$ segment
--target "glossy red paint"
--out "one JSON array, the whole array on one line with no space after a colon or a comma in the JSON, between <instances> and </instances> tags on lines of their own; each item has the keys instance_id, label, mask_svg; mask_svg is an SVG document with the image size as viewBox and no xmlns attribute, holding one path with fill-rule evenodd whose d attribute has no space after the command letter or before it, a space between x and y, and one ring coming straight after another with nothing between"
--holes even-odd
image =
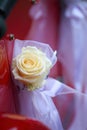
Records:
<instances>
[{"instance_id":1,"label":"glossy red paint","mask_svg":"<svg viewBox=\"0 0 87 130\"><path fill-rule=\"evenodd\" d=\"M33 119L29 119L25 117L23 117L19 115L12 114L8 114L4 113L5 114L0 114L0 130L49 130L45 125L38 121Z\"/></svg>"}]
</instances>

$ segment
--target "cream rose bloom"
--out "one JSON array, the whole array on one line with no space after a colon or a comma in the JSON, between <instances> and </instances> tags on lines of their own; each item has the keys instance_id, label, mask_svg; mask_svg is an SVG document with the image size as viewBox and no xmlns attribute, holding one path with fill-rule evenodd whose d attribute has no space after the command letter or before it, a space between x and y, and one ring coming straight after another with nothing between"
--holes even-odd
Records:
<instances>
[{"instance_id":1,"label":"cream rose bloom","mask_svg":"<svg viewBox=\"0 0 87 130\"><path fill-rule=\"evenodd\" d=\"M15 79L17 79L17 80L22 82L29 90L33 90L42 86L43 85L46 78L52 66L52 64L50 60L48 58L45 53L38 49L38 48L30 46L26 46L28 47L23 47L22 50L21 54L20 54L16 57L13 59L12 64L12 72Z\"/></svg>"}]
</instances>

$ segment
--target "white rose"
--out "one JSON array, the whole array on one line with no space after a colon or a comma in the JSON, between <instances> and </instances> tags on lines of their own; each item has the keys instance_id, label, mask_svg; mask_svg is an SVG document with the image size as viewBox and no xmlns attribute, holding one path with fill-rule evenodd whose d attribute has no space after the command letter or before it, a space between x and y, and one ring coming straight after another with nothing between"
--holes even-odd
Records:
<instances>
[{"instance_id":1,"label":"white rose","mask_svg":"<svg viewBox=\"0 0 87 130\"><path fill-rule=\"evenodd\" d=\"M14 78L20 81L27 87L28 87L29 90L33 90L42 86L52 66L52 65L51 61L47 58L46 54L37 48L36 47L28 46L27 47L23 47L22 50L21 54L20 54L16 57L13 59L12 64L12 72L14 76Z\"/></svg>"}]
</instances>

